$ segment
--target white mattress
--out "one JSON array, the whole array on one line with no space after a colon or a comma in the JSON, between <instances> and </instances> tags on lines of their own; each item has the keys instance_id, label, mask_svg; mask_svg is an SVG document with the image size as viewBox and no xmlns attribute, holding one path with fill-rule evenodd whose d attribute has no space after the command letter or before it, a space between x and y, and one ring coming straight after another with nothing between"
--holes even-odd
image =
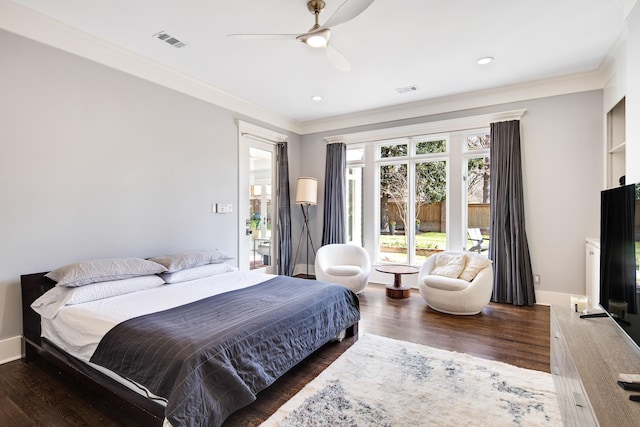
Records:
<instances>
[{"instance_id":1,"label":"white mattress","mask_svg":"<svg viewBox=\"0 0 640 427\"><path fill-rule=\"evenodd\" d=\"M42 335L63 350L85 362L89 361L103 336L112 328L125 320L182 305L214 295L254 285L270 279L274 275L246 272L233 271L209 277L180 283L169 284L120 296L74 305L64 306L53 320L42 317Z\"/></svg>"}]
</instances>

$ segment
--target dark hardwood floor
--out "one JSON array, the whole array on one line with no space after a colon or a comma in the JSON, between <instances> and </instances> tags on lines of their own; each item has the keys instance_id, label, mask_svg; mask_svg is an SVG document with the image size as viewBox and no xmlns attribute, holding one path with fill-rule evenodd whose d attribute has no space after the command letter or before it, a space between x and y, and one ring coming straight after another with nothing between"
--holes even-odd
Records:
<instances>
[{"instance_id":1,"label":"dark hardwood floor","mask_svg":"<svg viewBox=\"0 0 640 427\"><path fill-rule=\"evenodd\" d=\"M362 317L359 334L374 334L470 354L489 359L501 361L525 368L549 372L549 308L544 306L522 307L490 303L479 316L452 316L439 313L428 308L418 292L413 289L411 298L398 300L386 298L383 286L370 284L360 297ZM110 403L59 371L45 360L37 360L26 364L22 360L0 365L0 426L133 426L125 410ZM330 343L309 357L260 394L254 403L232 415L225 423L224 427L257 426L330 364L356 341L352 338L339 343Z\"/></svg>"}]
</instances>

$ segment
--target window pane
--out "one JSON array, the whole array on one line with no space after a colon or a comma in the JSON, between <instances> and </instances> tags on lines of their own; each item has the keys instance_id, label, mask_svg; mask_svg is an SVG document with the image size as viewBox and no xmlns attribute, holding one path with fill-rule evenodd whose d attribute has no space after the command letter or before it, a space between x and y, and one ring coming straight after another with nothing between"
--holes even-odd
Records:
<instances>
[{"instance_id":1,"label":"window pane","mask_svg":"<svg viewBox=\"0 0 640 427\"><path fill-rule=\"evenodd\" d=\"M365 150L364 147L356 147L352 148L347 148L346 153L347 162L360 162L364 161L364 154Z\"/></svg>"},{"instance_id":2,"label":"window pane","mask_svg":"<svg viewBox=\"0 0 640 427\"><path fill-rule=\"evenodd\" d=\"M467 208L468 234L467 249L482 252L488 250L490 220L490 161L489 157L477 157L468 160L467 173Z\"/></svg>"},{"instance_id":3,"label":"window pane","mask_svg":"<svg viewBox=\"0 0 640 427\"><path fill-rule=\"evenodd\" d=\"M439 153L446 152L446 140L435 140L431 141L418 142L416 145L416 154L420 154Z\"/></svg>"},{"instance_id":4,"label":"window pane","mask_svg":"<svg viewBox=\"0 0 640 427\"><path fill-rule=\"evenodd\" d=\"M408 144L398 144L394 145L382 146L380 148L380 158L406 157L408 153Z\"/></svg>"},{"instance_id":5,"label":"window pane","mask_svg":"<svg viewBox=\"0 0 640 427\"><path fill-rule=\"evenodd\" d=\"M446 249L446 235L447 231L446 216L446 161L421 162L415 165L415 176L416 184L415 205L416 218L415 222L416 262L419 264L423 262L432 254Z\"/></svg>"},{"instance_id":6,"label":"window pane","mask_svg":"<svg viewBox=\"0 0 640 427\"><path fill-rule=\"evenodd\" d=\"M250 161L249 181L250 187L250 198L249 213L251 234L252 238L251 247L251 253L249 261L249 267L251 270L261 268L272 265L272 220L271 216L272 202L271 186L272 178L272 153L268 151L252 147L249 149Z\"/></svg>"},{"instance_id":7,"label":"window pane","mask_svg":"<svg viewBox=\"0 0 640 427\"><path fill-rule=\"evenodd\" d=\"M362 246L364 245L363 238L364 231L363 228L363 171L364 167L349 167L347 171L347 242Z\"/></svg>"},{"instance_id":8,"label":"window pane","mask_svg":"<svg viewBox=\"0 0 640 427\"><path fill-rule=\"evenodd\" d=\"M407 263L407 245L405 231L406 205L408 187L407 176L407 164L380 165L380 216L379 247L379 261L395 263Z\"/></svg>"},{"instance_id":9,"label":"window pane","mask_svg":"<svg viewBox=\"0 0 640 427\"><path fill-rule=\"evenodd\" d=\"M490 148L490 134L480 134L476 135L471 135L467 136L467 149L470 150L486 149Z\"/></svg>"}]
</instances>

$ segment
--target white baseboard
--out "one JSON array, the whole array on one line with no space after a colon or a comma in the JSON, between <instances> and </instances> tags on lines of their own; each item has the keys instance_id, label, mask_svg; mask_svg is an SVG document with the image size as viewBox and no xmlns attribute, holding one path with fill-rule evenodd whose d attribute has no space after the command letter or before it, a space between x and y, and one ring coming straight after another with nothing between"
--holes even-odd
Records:
<instances>
[{"instance_id":1,"label":"white baseboard","mask_svg":"<svg viewBox=\"0 0 640 427\"><path fill-rule=\"evenodd\" d=\"M9 362L20 359L22 356L22 343L23 341L21 335L16 337L8 338L9 339L0 340L0 364L8 363Z\"/></svg>"},{"instance_id":2,"label":"white baseboard","mask_svg":"<svg viewBox=\"0 0 640 427\"><path fill-rule=\"evenodd\" d=\"M565 305L570 308L571 302L571 296L574 294L559 293L557 292L543 291L535 290L536 304L543 305Z\"/></svg>"}]
</instances>

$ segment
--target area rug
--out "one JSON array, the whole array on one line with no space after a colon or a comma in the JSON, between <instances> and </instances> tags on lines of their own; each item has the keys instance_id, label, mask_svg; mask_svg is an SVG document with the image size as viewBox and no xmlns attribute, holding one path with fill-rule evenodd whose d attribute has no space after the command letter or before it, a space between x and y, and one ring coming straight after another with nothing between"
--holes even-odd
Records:
<instances>
[{"instance_id":1,"label":"area rug","mask_svg":"<svg viewBox=\"0 0 640 427\"><path fill-rule=\"evenodd\" d=\"M489 426L562 426L561 417L551 374L517 367L468 355L373 335L364 335L333 363L272 415L262 426L293 426L297 427L318 426Z\"/></svg>"}]
</instances>

